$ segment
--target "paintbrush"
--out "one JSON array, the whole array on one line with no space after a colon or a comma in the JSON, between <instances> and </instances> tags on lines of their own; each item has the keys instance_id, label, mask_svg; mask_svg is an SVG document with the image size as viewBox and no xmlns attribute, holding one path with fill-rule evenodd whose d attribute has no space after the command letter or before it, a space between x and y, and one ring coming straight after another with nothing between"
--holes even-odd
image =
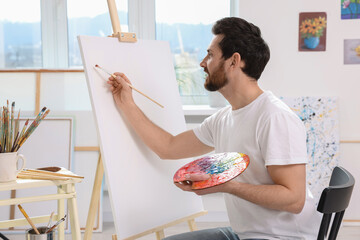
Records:
<instances>
[{"instance_id":1,"label":"paintbrush","mask_svg":"<svg viewBox=\"0 0 360 240\"><path fill-rule=\"evenodd\" d=\"M40 233L34 224L25 211L19 203L18 206L18 207L26 219L33 228L36 233L36 234L40 234Z\"/></svg>"},{"instance_id":2,"label":"paintbrush","mask_svg":"<svg viewBox=\"0 0 360 240\"><path fill-rule=\"evenodd\" d=\"M127 83L127 85L131 88L144 96L159 106L163 108L165 107L153 99L148 96L144 93L137 89L133 86L131 84ZM95 67L100 69L109 75L116 79L116 76L113 74L112 74L108 71L96 64Z\"/></svg>"},{"instance_id":3,"label":"paintbrush","mask_svg":"<svg viewBox=\"0 0 360 240\"><path fill-rule=\"evenodd\" d=\"M15 106L15 102L12 102L11 113L10 128L10 134L9 145L9 149L10 149L14 146L12 145L13 143L13 136L14 120L14 114Z\"/></svg>"},{"instance_id":4,"label":"paintbrush","mask_svg":"<svg viewBox=\"0 0 360 240\"><path fill-rule=\"evenodd\" d=\"M21 173L33 173L43 175L41 174L46 175L55 176L64 177L79 178L83 179L84 177L81 176L68 174L58 173L48 171L32 169L25 169L20 172Z\"/></svg>"},{"instance_id":5,"label":"paintbrush","mask_svg":"<svg viewBox=\"0 0 360 240\"><path fill-rule=\"evenodd\" d=\"M2 238L4 240L9 240L7 237L0 232L0 238Z\"/></svg>"},{"instance_id":6,"label":"paintbrush","mask_svg":"<svg viewBox=\"0 0 360 240\"><path fill-rule=\"evenodd\" d=\"M50 232L55 228L61 223L64 221L65 221L66 215L57 222L49 229L44 233L46 234Z\"/></svg>"},{"instance_id":7,"label":"paintbrush","mask_svg":"<svg viewBox=\"0 0 360 240\"><path fill-rule=\"evenodd\" d=\"M16 142L12 150L13 151L17 151L18 147L18 144L20 140L24 135L26 129L29 122L29 119L27 119L18 138L17 137Z\"/></svg>"},{"instance_id":8,"label":"paintbrush","mask_svg":"<svg viewBox=\"0 0 360 240\"><path fill-rule=\"evenodd\" d=\"M9 117L8 113L9 107L9 100L7 100L7 106L5 110L6 110L6 134L5 141L6 139L6 144L5 148L6 146L5 152L8 151L9 145L9 133L10 135L9 130Z\"/></svg>"},{"instance_id":9,"label":"paintbrush","mask_svg":"<svg viewBox=\"0 0 360 240\"><path fill-rule=\"evenodd\" d=\"M16 148L16 144L19 136L19 132L18 131L14 140L14 143L11 149L11 153L12 151L13 153Z\"/></svg>"},{"instance_id":10,"label":"paintbrush","mask_svg":"<svg viewBox=\"0 0 360 240\"><path fill-rule=\"evenodd\" d=\"M15 136L19 133L19 126L20 118L19 120L20 116L20 110L19 108L18 116L16 120L15 121L15 134L14 132Z\"/></svg>"},{"instance_id":11,"label":"paintbrush","mask_svg":"<svg viewBox=\"0 0 360 240\"><path fill-rule=\"evenodd\" d=\"M52 221L52 217L54 213L53 211L50 216L49 221L46 227L46 229L49 229L50 225Z\"/></svg>"},{"instance_id":12,"label":"paintbrush","mask_svg":"<svg viewBox=\"0 0 360 240\"><path fill-rule=\"evenodd\" d=\"M9 109L5 108L5 113L4 126L4 130L5 134L4 132L5 137L4 142L4 152L8 151L9 147L8 148L9 144L9 121L8 110Z\"/></svg>"},{"instance_id":13,"label":"paintbrush","mask_svg":"<svg viewBox=\"0 0 360 240\"><path fill-rule=\"evenodd\" d=\"M70 178L68 177L54 176L45 174L41 174L24 171L22 171L17 174L17 178L29 179L33 179L50 180L70 180Z\"/></svg>"},{"instance_id":14,"label":"paintbrush","mask_svg":"<svg viewBox=\"0 0 360 240\"><path fill-rule=\"evenodd\" d=\"M19 145L16 150L17 150L21 147L34 131L38 126L43 119L47 116L50 111L49 109L35 122L34 120L35 124L34 125L30 126L28 130L24 135L24 136L21 140L20 142L19 140ZM31 127L31 130L30 128Z\"/></svg>"},{"instance_id":15,"label":"paintbrush","mask_svg":"<svg viewBox=\"0 0 360 240\"><path fill-rule=\"evenodd\" d=\"M43 107L41 111L40 111L35 119L25 133L24 137L25 136L27 136L30 131L36 126L42 115L46 109L46 107Z\"/></svg>"}]
</instances>

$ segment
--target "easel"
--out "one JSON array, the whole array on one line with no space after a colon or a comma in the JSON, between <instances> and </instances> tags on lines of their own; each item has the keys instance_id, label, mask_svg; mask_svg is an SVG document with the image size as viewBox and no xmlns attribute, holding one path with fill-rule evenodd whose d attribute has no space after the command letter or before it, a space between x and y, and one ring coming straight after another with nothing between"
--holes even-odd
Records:
<instances>
[{"instance_id":1,"label":"easel","mask_svg":"<svg viewBox=\"0 0 360 240\"><path fill-rule=\"evenodd\" d=\"M104 176L104 169L102 160L101 153L99 155L93 189L86 225L84 237L84 240L91 240L92 236L93 226L98 205L100 198L100 194L103 176ZM192 231L197 230L196 224L194 219L201 216L206 214L208 211L204 211L182 218L160 226L148 230L142 233L137 234L131 237L127 238L127 240L131 240L136 239L149 234L156 233L157 240L160 240L165 237L164 229L175 225L183 222L187 222L191 232ZM136 33L131 33L121 32L120 23L115 2L115 0L107 0L113 31L114 32L110 37L116 37L122 42L137 42ZM117 236L114 234L112 237L113 240L117 240Z\"/></svg>"}]
</instances>

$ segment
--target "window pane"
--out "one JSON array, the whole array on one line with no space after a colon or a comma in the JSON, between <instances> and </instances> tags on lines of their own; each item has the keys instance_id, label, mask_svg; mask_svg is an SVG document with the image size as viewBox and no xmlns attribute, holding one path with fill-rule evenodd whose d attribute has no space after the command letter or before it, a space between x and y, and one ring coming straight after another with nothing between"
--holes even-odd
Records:
<instances>
[{"instance_id":1,"label":"window pane","mask_svg":"<svg viewBox=\"0 0 360 240\"><path fill-rule=\"evenodd\" d=\"M205 78L203 70L199 65L202 59L205 57L207 48L212 38L211 28L214 22L219 19L230 15L230 1L218 0L161 0L156 0L156 39L169 41L171 50L174 57L174 63L177 79L179 86L179 91L182 96L183 104L208 104L207 93L203 86Z\"/></svg>"},{"instance_id":2,"label":"window pane","mask_svg":"<svg viewBox=\"0 0 360 240\"><path fill-rule=\"evenodd\" d=\"M99 1L77 0L68 0L67 5L69 45L69 67L78 67L82 66L82 61L77 39L77 35L101 36L105 37L111 35L113 32L108 8L107 1ZM127 0L116 0L116 4L121 26L121 30L127 32L128 30L128 7ZM86 12L84 9L85 5Z\"/></svg>"},{"instance_id":3,"label":"window pane","mask_svg":"<svg viewBox=\"0 0 360 240\"><path fill-rule=\"evenodd\" d=\"M0 9L0 68L34 67L38 68L42 66L41 45L40 4L40 0L19 0L15 1L5 1Z\"/></svg>"}]
</instances>

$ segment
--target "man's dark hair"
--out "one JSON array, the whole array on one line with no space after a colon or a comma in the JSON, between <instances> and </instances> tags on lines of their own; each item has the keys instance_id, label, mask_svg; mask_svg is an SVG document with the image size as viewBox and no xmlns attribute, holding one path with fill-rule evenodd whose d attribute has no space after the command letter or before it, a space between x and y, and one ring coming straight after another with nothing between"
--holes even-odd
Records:
<instances>
[{"instance_id":1,"label":"man's dark hair","mask_svg":"<svg viewBox=\"0 0 360 240\"><path fill-rule=\"evenodd\" d=\"M229 17L218 20L214 25L212 31L214 35L224 35L223 39L219 43L223 56L225 60L231 57L236 52L240 54L241 58L245 63L245 67L241 69L245 74L257 80L259 79L270 57L270 51L268 46L261 36L261 32L259 28L251 23L248 22L243 19L234 17Z\"/></svg>"}]
</instances>

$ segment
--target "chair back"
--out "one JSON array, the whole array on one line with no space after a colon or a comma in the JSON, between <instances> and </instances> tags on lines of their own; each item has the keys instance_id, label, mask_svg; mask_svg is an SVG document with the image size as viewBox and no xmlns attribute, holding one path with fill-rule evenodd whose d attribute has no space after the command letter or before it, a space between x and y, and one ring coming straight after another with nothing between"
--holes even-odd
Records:
<instances>
[{"instance_id":1,"label":"chair back","mask_svg":"<svg viewBox=\"0 0 360 240\"><path fill-rule=\"evenodd\" d=\"M355 181L352 175L345 169L341 167L335 167L333 170L330 181L329 187L325 188L322 193L320 199L317 210L323 214L322 222L321 223L318 236L318 240L322 240L326 238L333 212L335 214L330 231L329 240L335 240L337 236L345 210L349 204Z\"/></svg>"}]
</instances>

